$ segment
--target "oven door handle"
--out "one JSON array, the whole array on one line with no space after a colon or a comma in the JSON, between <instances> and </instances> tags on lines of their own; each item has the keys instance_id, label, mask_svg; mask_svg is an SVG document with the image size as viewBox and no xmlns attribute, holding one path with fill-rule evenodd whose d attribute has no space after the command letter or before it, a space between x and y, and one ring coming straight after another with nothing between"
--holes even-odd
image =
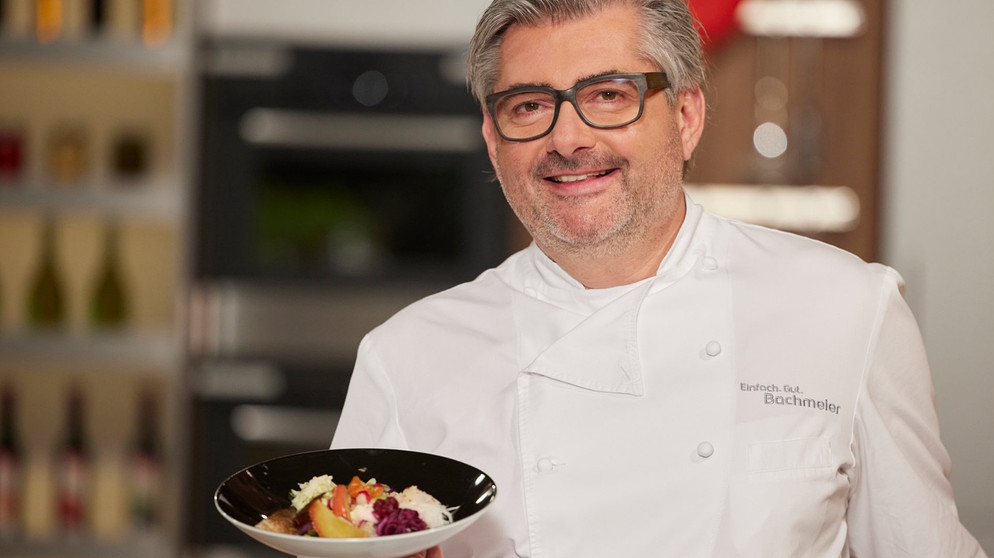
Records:
<instances>
[{"instance_id":1,"label":"oven door handle","mask_svg":"<svg viewBox=\"0 0 994 558\"><path fill-rule=\"evenodd\" d=\"M345 114L265 108L253 108L245 113L240 120L240 136L248 143L261 146L360 151L393 152L423 152L465 154L478 152L482 147L481 117L462 115L437 115Z\"/></svg>"},{"instance_id":2,"label":"oven door handle","mask_svg":"<svg viewBox=\"0 0 994 558\"><path fill-rule=\"evenodd\" d=\"M191 378L191 389L201 399L207 401L274 401L285 394L287 382L285 374L275 363L264 360L245 361L239 360L216 360L201 363Z\"/></svg>"},{"instance_id":3,"label":"oven door handle","mask_svg":"<svg viewBox=\"0 0 994 558\"><path fill-rule=\"evenodd\" d=\"M328 447L338 423L340 412L330 409L316 409L287 406L245 404L234 407L230 416L232 430L244 442L263 445L268 444L295 444L322 449Z\"/></svg>"}]
</instances>

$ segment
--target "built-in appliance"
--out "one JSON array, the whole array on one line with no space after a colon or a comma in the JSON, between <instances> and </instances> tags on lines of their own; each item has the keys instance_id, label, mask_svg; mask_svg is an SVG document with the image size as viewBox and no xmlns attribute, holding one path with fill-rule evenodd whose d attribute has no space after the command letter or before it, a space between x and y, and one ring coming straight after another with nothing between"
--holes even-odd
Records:
<instances>
[{"instance_id":1,"label":"built-in appliance","mask_svg":"<svg viewBox=\"0 0 994 558\"><path fill-rule=\"evenodd\" d=\"M461 56L445 52L409 52L329 51L271 46L222 44L210 46L205 53L203 174L196 265L199 276L263 280L315 280L319 282L441 280L469 277L505 254L506 207L498 186L493 182L480 131L481 111L467 92Z\"/></svg>"}]
</instances>

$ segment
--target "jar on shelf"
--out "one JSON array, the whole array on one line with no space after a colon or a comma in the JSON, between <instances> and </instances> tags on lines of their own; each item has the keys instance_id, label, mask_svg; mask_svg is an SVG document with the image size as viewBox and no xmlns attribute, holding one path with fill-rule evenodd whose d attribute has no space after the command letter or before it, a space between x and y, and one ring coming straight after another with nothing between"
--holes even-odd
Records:
<instances>
[{"instance_id":1,"label":"jar on shelf","mask_svg":"<svg viewBox=\"0 0 994 558\"><path fill-rule=\"evenodd\" d=\"M54 129L49 138L46 163L49 178L55 183L61 185L79 184L84 179L89 167L89 152L90 148L86 131L82 125L72 124L62 124Z\"/></svg>"},{"instance_id":2,"label":"jar on shelf","mask_svg":"<svg viewBox=\"0 0 994 558\"><path fill-rule=\"evenodd\" d=\"M119 179L128 180L140 179L146 175L148 170L150 154L148 134L136 129L131 129L123 131L115 137L112 147L112 153L111 168L114 176Z\"/></svg>"},{"instance_id":3,"label":"jar on shelf","mask_svg":"<svg viewBox=\"0 0 994 558\"><path fill-rule=\"evenodd\" d=\"M25 136L22 127L13 123L0 123L0 185L20 180L22 176L25 159Z\"/></svg>"}]
</instances>

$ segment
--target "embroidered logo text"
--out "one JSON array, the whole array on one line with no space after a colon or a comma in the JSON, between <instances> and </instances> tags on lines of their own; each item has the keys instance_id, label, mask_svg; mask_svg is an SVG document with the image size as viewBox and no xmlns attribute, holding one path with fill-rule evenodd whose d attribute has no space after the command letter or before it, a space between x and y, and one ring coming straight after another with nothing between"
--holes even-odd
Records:
<instances>
[{"instance_id":1,"label":"embroidered logo text","mask_svg":"<svg viewBox=\"0 0 994 558\"><path fill-rule=\"evenodd\" d=\"M840 406L826 399L821 399L804 396L804 392L799 386L790 384L752 384L742 382L739 389L744 392L754 392L758 395L762 394L763 403L767 405L788 406L807 408L835 414L839 414Z\"/></svg>"}]
</instances>

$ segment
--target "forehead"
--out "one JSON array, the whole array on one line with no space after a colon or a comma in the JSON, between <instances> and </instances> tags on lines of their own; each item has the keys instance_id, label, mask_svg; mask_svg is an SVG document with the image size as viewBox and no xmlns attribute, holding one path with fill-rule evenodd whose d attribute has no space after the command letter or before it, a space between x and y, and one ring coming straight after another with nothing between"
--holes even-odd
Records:
<instances>
[{"instance_id":1,"label":"forehead","mask_svg":"<svg viewBox=\"0 0 994 558\"><path fill-rule=\"evenodd\" d=\"M588 17L564 22L547 22L536 25L513 25L506 31L501 44L500 69L494 91L498 91L518 85L535 84L566 88L583 78L612 71L629 72L654 70L653 65L639 57L640 28L634 7L616 5L604 9Z\"/></svg>"}]
</instances>

